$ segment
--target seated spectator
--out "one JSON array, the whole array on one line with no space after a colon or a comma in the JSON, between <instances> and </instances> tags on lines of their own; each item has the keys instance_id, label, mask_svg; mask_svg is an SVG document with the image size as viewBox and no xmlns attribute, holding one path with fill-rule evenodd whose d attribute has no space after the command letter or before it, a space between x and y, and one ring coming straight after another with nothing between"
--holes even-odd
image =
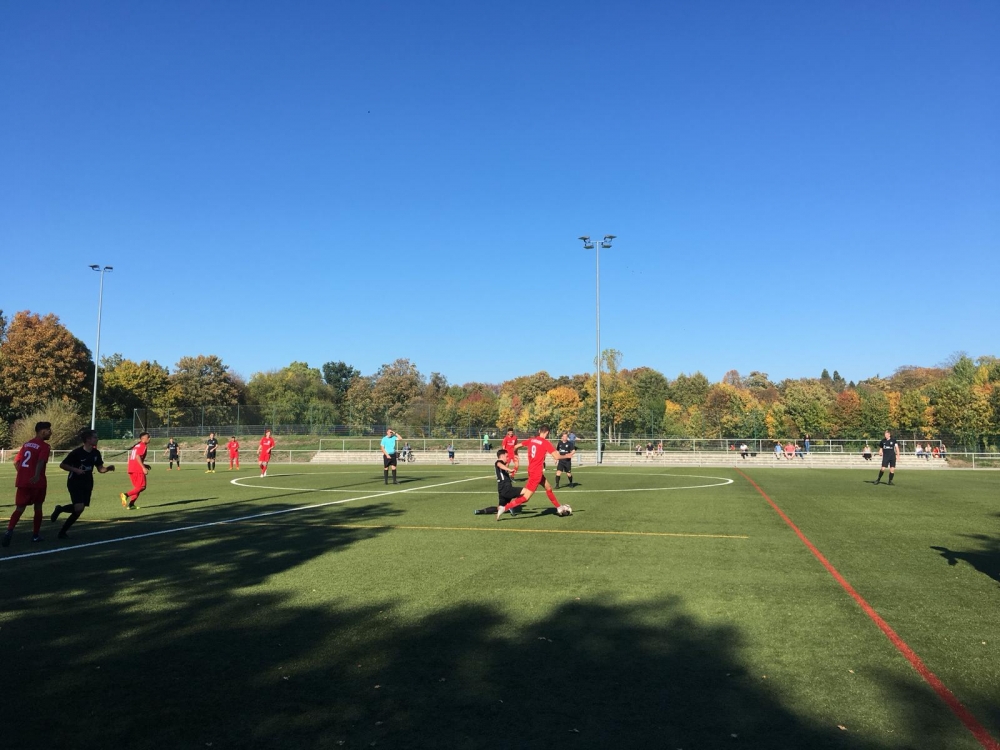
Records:
<instances>
[{"instance_id":1,"label":"seated spectator","mask_svg":"<svg viewBox=\"0 0 1000 750\"><path fill-rule=\"evenodd\" d=\"M932 447L930 443L926 443L924 447L924 456L927 461L930 461L932 457Z\"/></svg>"},{"instance_id":2,"label":"seated spectator","mask_svg":"<svg viewBox=\"0 0 1000 750\"><path fill-rule=\"evenodd\" d=\"M942 443L940 446L940 450L939 454L942 459L946 458L947 453L946 446Z\"/></svg>"},{"instance_id":3,"label":"seated spectator","mask_svg":"<svg viewBox=\"0 0 1000 750\"><path fill-rule=\"evenodd\" d=\"M635 449L635 455L637 456L641 456L642 454L642 445L637 443Z\"/></svg>"},{"instance_id":4,"label":"seated spectator","mask_svg":"<svg viewBox=\"0 0 1000 750\"><path fill-rule=\"evenodd\" d=\"M923 447L921 444L917 443L915 450L915 455L918 459L919 458L923 456Z\"/></svg>"},{"instance_id":5,"label":"seated spectator","mask_svg":"<svg viewBox=\"0 0 1000 750\"><path fill-rule=\"evenodd\" d=\"M663 449L663 445L662 441L659 441L657 445L657 450L656 448L657 455L663 455L664 451Z\"/></svg>"},{"instance_id":6,"label":"seated spectator","mask_svg":"<svg viewBox=\"0 0 1000 750\"><path fill-rule=\"evenodd\" d=\"M793 444L794 450L794 455L804 460L804 454L797 444Z\"/></svg>"},{"instance_id":7,"label":"seated spectator","mask_svg":"<svg viewBox=\"0 0 1000 750\"><path fill-rule=\"evenodd\" d=\"M649 459L653 456L653 452L654 448L653 444L651 441L646 444L646 455Z\"/></svg>"},{"instance_id":8,"label":"seated spectator","mask_svg":"<svg viewBox=\"0 0 1000 750\"><path fill-rule=\"evenodd\" d=\"M746 459L748 456L749 449L746 443L741 443L739 450L742 458Z\"/></svg>"},{"instance_id":9,"label":"seated spectator","mask_svg":"<svg viewBox=\"0 0 1000 750\"><path fill-rule=\"evenodd\" d=\"M783 450L782 446L780 442L776 442L774 448L775 458L780 460Z\"/></svg>"},{"instance_id":10,"label":"seated spectator","mask_svg":"<svg viewBox=\"0 0 1000 750\"><path fill-rule=\"evenodd\" d=\"M790 460L794 458L796 450L796 446L790 442L785 446L784 450L785 454L785 458Z\"/></svg>"},{"instance_id":11,"label":"seated spectator","mask_svg":"<svg viewBox=\"0 0 1000 750\"><path fill-rule=\"evenodd\" d=\"M939 448L935 445L932 450L932 455L935 459L939 458L940 452Z\"/></svg>"},{"instance_id":12,"label":"seated spectator","mask_svg":"<svg viewBox=\"0 0 1000 750\"><path fill-rule=\"evenodd\" d=\"M863 448L862 453L863 458L867 461L872 461L872 450L870 446L866 443Z\"/></svg>"}]
</instances>

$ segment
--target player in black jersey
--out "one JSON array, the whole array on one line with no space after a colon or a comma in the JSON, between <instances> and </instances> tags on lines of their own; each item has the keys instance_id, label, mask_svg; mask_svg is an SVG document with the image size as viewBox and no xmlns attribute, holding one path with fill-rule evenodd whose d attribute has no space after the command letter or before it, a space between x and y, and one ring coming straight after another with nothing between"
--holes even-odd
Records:
<instances>
[{"instance_id":1,"label":"player in black jersey","mask_svg":"<svg viewBox=\"0 0 1000 750\"><path fill-rule=\"evenodd\" d=\"M568 486L573 488L572 467L572 459L562 457L574 450L568 434L564 432L561 436L556 448L561 457L557 462L557 468L555 476L556 482L556 488L560 487L561 474L565 471L568 481Z\"/></svg>"},{"instance_id":2,"label":"player in black jersey","mask_svg":"<svg viewBox=\"0 0 1000 750\"><path fill-rule=\"evenodd\" d=\"M887 429L884 434L884 438L879 444L879 454L882 460L878 477L873 484L879 484L887 466L889 469L889 477L888 484L892 486L894 476L896 461L900 450L897 440L891 436L891 432Z\"/></svg>"},{"instance_id":3,"label":"player in black jersey","mask_svg":"<svg viewBox=\"0 0 1000 750\"><path fill-rule=\"evenodd\" d=\"M90 504L94 482L93 475L95 470L102 474L114 470L114 465L104 465L101 453L97 448L98 440L97 431L90 429L83 429L79 435L83 445L69 453L60 465L60 469L68 472L67 486L71 501L69 505L56 505L49 521L55 522L62 513L70 514L59 533L57 538L68 539L67 531Z\"/></svg>"},{"instance_id":4,"label":"player in black jersey","mask_svg":"<svg viewBox=\"0 0 1000 750\"><path fill-rule=\"evenodd\" d=\"M218 442L213 431L211 432L209 438L206 442L206 462L207 468L206 473L215 473L216 461Z\"/></svg>"},{"instance_id":5,"label":"player in black jersey","mask_svg":"<svg viewBox=\"0 0 1000 750\"><path fill-rule=\"evenodd\" d=\"M507 449L499 449L497 453L497 459L495 467L499 505L478 509L473 512L477 515L496 515L499 506L505 504L521 495L521 489L513 486L508 467L506 462L508 454ZM518 515L513 511L511 515Z\"/></svg>"},{"instance_id":6,"label":"player in black jersey","mask_svg":"<svg viewBox=\"0 0 1000 750\"><path fill-rule=\"evenodd\" d=\"M168 470L172 470L175 461L177 465L177 470L180 470L179 446L174 438L170 437L166 446L166 448L168 455Z\"/></svg>"}]
</instances>

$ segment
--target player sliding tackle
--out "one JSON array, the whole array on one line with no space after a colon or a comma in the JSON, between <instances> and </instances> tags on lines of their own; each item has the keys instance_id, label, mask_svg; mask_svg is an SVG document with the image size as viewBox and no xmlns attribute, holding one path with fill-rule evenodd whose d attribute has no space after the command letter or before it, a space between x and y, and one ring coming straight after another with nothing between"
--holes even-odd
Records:
<instances>
[{"instance_id":1,"label":"player sliding tackle","mask_svg":"<svg viewBox=\"0 0 1000 750\"><path fill-rule=\"evenodd\" d=\"M552 455L555 460L570 459L575 455L575 450L563 455L559 454L557 448L547 439L550 431L549 426L541 426L537 436L526 440L517 445L515 449L527 448L528 454L528 471L527 482L520 492L520 496L504 505L498 505L496 520L499 521L505 511L510 511L528 501L539 485L543 485L546 495L550 501L558 510L562 507L554 494L551 486L544 473L546 455Z\"/></svg>"}]
</instances>

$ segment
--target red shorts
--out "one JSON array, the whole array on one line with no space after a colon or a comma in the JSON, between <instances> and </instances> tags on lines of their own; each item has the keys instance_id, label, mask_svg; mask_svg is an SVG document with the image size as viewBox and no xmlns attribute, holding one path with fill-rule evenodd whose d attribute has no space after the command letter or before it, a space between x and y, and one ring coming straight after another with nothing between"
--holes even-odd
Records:
<instances>
[{"instance_id":1,"label":"red shorts","mask_svg":"<svg viewBox=\"0 0 1000 750\"><path fill-rule=\"evenodd\" d=\"M538 488L539 484L543 484L545 480L544 472L536 475L529 473L524 489L533 492Z\"/></svg>"},{"instance_id":2,"label":"red shorts","mask_svg":"<svg viewBox=\"0 0 1000 750\"><path fill-rule=\"evenodd\" d=\"M15 495L15 505L22 507L44 502L46 494L46 485L39 486L17 487Z\"/></svg>"},{"instance_id":3,"label":"red shorts","mask_svg":"<svg viewBox=\"0 0 1000 750\"><path fill-rule=\"evenodd\" d=\"M269 463L270 454L268 453L266 454L261 454L259 458L259 462L265 464Z\"/></svg>"},{"instance_id":4,"label":"red shorts","mask_svg":"<svg viewBox=\"0 0 1000 750\"><path fill-rule=\"evenodd\" d=\"M134 491L139 492L143 491L146 487L146 475L141 472L136 472L134 473L129 473L129 477L132 483L133 489Z\"/></svg>"}]
</instances>

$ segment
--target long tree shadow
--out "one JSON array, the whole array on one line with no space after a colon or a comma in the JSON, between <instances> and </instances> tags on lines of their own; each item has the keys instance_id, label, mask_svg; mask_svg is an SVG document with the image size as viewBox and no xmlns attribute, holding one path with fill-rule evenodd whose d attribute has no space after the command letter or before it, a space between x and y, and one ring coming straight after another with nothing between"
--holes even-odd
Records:
<instances>
[{"instance_id":1,"label":"long tree shadow","mask_svg":"<svg viewBox=\"0 0 1000 750\"><path fill-rule=\"evenodd\" d=\"M404 597L364 597L366 581L339 579L341 555L389 531L344 526L393 516L401 512L384 503L340 508L336 527L302 522L293 514L259 522L190 530L181 537L151 537L139 545L81 549L70 563L57 557L4 561L0 632L5 694L32 708L2 725L3 748L41 748L329 748L352 747L435 748L728 748L890 750L900 743L877 744L803 718L743 667L743 636L735 626L704 623L688 612L679 596L641 603L573 601L520 626L490 603L442 605L430 615L406 615ZM939 748L964 731L957 723L939 722L932 735ZM271 583L290 574L298 576L291 591Z\"/></svg>"},{"instance_id":2,"label":"long tree shadow","mask_svg":"<svg viewBox=\"0 0 1000 750\"><path fill-rule=\"evenodd\" d=\"M929 547L937 552L947 561L949 566L954 566L961 562L965 562L981 573L1000 583L1000 538L990 536L982 534L968 534L963 537L981 542L980 550L952 550L946 547L938 546Z\"/></svg>"}]
</instances>

